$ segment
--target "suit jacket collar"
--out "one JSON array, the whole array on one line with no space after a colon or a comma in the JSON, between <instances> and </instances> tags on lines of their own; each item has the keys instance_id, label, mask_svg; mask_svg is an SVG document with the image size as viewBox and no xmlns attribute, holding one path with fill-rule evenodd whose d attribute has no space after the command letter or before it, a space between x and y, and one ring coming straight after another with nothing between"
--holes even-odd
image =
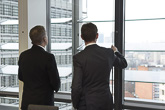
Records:
<instances>
[{"instance_id":1,"label":"suit jacket collar","mask_svg":"<svg viewBox=\"0 0 165 110\"><path fill-rule=\"evenodd\" d=\"M91 44L93 45L88 45L87 48L86 46L84 50L90 48L99 46L96 44Z\"/></svg>"},{"instance_id":2,"label":"suit jacket collar","mask_svg":"<svg viewBox=\"0 0 165 110\"><path fill-rule=\"evenodd\" d=\"M41 47L37 45L33 45L31 49L40 50L45 51L44 48Z\"/></svg>"},{"instance_id":3,"label":"suit jacket collar","mask_svg":"<svg viewBox=\"0 0 165 110\"><path fill-rule=\"evenodd\" d=\"M40 45L36 45L40 47L42 47L45 51L45 47L44 47Z\"/></svg>"},{"instance_id":4,"label":"suit jacket collar","mask_svg":"<svg viewBox=\"0 0 165 110\"><path fill-rule=\"evenodd\" d=\"M85 46L85 47L96 44L97 43L90 43L86 45Z\"/></svg>"}]
</instances>

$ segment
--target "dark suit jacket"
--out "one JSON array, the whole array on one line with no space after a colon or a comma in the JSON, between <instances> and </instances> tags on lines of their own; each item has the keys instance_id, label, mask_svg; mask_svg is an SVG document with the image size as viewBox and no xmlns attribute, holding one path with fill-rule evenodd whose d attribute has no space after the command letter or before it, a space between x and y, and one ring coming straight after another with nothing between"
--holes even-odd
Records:
<instances>
[{"instance_id":1,"label":"dark suit jacket","mask_svg":"<svg viewBox=\"0 0 165 110\"><path fill-rule=\"evenodd\" d=\"M22 110L26 110L29 104L46 105L54 105L54 90L57 92L59 90L60 84L60 80L58 71L55 60L54 55L47 52L41 47L36 45L33 45L32 48L21 53L18 64L19 64L19 69L18 76L19 80L23 81L24 83L22 101L22 107L21 105Z\"/></svg>"},{"instance_id":2,"label":"dark suit jacket","mask_svg":"<svg viewBox=\"0 0 165 110\"><path fill-rule=\"evenodd\" d=\"M72 85L72 89L71 93L72 97L72 101L74 108L78 108L78 110L112 110L113 105L113 101L112 96L110 92L109 84L110 72L113 66L116 66L121 68L125 68L127 67L127 63L124 57L118 52L113 53L115 52L112 49L108 48L101 47L96 44L88 46L84 49L84 50L73 56L73 61L74 71Z\"/></svg>"}]
</instances>

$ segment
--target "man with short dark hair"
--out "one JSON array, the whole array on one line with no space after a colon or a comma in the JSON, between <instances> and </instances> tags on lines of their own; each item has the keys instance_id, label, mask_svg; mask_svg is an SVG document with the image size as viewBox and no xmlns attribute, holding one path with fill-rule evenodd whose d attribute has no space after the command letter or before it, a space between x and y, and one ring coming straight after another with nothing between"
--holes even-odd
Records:
<instances>
[{"instance_id":1,"label":"man with short dark hair","mask_svg":"<svg viewBox=\"0 0 165 110\"><path fill-rule=\"evenodd\" d=\"M29 35L33 45L31 49L25 50L27 51L22 52L19 58L19 63L18 61L19 69L18 76L19 80L23 81L24 85L23 89L22 102L21 109L23 110L27 110L29 104L44 105L54 105L54 89L57 93L58 92L60 85L60 80L58 71L55 59L53 54L49 53L45 51L45 47L48 43L48 40L46 34L45 28L42 26L34 26L30 31Z\"/></svg>"},{"instance_id":2,"label":"man with short dark hair","mask_svg":"<svg viewBox=\"0 0 165 110\"><path fill-rule=\"evenodd\" d=\"M112 95L110 92L109 84L110 72L113 66L119 67L121 68L125 68L127 67L127 63L123 55L118 52L116 47L115 46L111 46L111 48L107 48L101 47L96 44L96 42L98 38L97 28L95 24L91 23L87 23L82 26L81 31L81 37L85 42L85 46L86 46L84 50L73 56L73 63L74 69L73 73L72 90L71 92L72 98L73 107L79 110L112 110L113 108L113 100Z\"/></svg>"}]
</instances>

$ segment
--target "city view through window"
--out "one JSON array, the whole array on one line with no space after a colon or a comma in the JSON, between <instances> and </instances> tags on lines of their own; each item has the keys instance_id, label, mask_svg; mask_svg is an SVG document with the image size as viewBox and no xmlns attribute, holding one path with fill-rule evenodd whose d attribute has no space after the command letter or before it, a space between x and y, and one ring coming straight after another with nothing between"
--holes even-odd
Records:
<instances>
[{"instance_id":1,"label":"city view through window","mask_svg":"<svg viewBox=\"0 0 165 110\"><path fill-rule=\"evenodd\" d=\"M165 20L165 14L163 14L163 10L165 10L165 7L161 4L164 4L165 2L164 0L126 0L125 23L125 56L128 62L128 66L125 70L125 99L136 100L146 99L142 101L152 101L156 102L165 103L165 93L164 95L165 87L165 36L165 32L164 28Z\"/></svg>"},{"instance_id":2,"label":"city view through window","mask_svg":"<svg viewBox=\"0 0 165 110\"><path fill-rule=\"evenodd\" d=\"M125 70L125 80L124 78L125 86L125 100L129 100L146 101L148 102L153 101L157 103L165 103L165 29L165 14L163 14L165 1L163 0L126 0L125 15L125 56L128 62L128 66ZM18 71L19 46L18 29L18 0L1 0L0 3L0 91L5 91L18 92L19 85L18 76L17 77ZM56 60L61 80L61 85L60 92L71 93L72 73L72 0L51 0L51 51L54 55ZM88 22L92 22L96 24L98 28L99 38L97 42L98 45L109 48L114 44L114 31L115 0L82 0L82 18L78 22L80 26L84 23ZM12 106L18 106L19 102L19 98L4 97L0 97L0 104L9 104ZM61 110L70 110L72 107L71 103L55 102L55 105L59 106ZM114 90L112 73L111 72L110 80L110 84L111 92ZM78 45L85 47L83 42Z\"/></svg>"}]
</instances>

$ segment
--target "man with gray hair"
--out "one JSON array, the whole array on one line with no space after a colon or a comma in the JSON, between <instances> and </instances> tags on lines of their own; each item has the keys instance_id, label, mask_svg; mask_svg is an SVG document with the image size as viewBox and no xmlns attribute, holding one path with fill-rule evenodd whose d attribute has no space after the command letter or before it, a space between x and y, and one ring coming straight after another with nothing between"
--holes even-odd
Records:
<instances>
[{"instance_id":1,"label":"man with gray hair","mask_svg":"<svg viewBox=\"0 0 165 110\"><path fill-rule=\"evenodd\" d=\"M60 80L58 71L55 59L53 54L49 53L45 51L45 47L48 43L48 40L46 34L45 28L42 26L34 26L30 31L29 35L33 45L32 48L29 49L21 53L18 64L19 66L18 78L24 83L22 99L22 103L21 108L23 110L27 110L29 104L44 105L54 105L54 89L57 93L60 87Z\"/></svg>"}]
</instances>

